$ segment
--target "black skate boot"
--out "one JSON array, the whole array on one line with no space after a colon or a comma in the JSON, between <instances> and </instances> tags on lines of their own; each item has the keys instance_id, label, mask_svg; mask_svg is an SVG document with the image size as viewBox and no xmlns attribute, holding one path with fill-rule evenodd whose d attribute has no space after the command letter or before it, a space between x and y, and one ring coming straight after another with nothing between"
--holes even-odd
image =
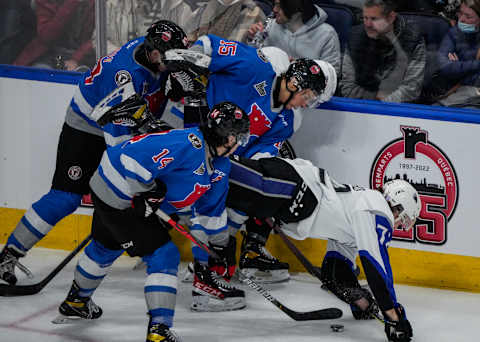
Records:
<instances>
[{"instance_id":1,"label":"black skate boot","mask_svg":"<svg viewBox=\"0 0 480 342\"><path fill-rule=\"evenodd\" d=\"M245 292L232 286L213 270L214 266L209 266L196 262L194 265L194 278L192 295L193 299L191 307L191 310L196 311L227 311L243 309L246 305L245 296Z\"/></svg>"},{"instance_id":2,"label":"black skate boot","mask_svg":"<svg viewBox=\"0 0 480 342\"><path fill-rule=\"evenodd\" d=\"M25 254L16 248L12 246L5 246L0 255L0 279L1 279L11 285L15 285L17 282L17 278L15 274L15 268L16 266L30 278L34 277L29 270L18 261L19 258L25 256Z\"/></svg>"},{"instance_id":3,"label":"black skate boot","mask_svg":"<svg viewBox=\"0 0 480 342\"><path fill-rule=\"evenodd\" d=\"M182 341L167 325L159 323L152 323L150 317L150 320L147 333L146 342L180 342Z\"/></svg>"},{"instance_id":4,"label":"black skate boot","mask_svg":"<svg viewBox=\"0 0 480 342\"><path fill-rule=\"evenodd\" d=\"M259 283L275 283L287 281L290 276L288 271L289 267L288 263L281 262L270 254L265 247L266 239L258 234L249 232L247 233L242 232L243 236L239 266L241 273Z\"/></svg>"},{"instance_id":5,"label":"black skate boot","mask_svg":"<svg viewBox=\"0 0 480 342\"><path fill-rule=\"evenodd\" d=\"M74 280L72 286L66 299L63 301L59 307L59 311L60 315L55 319L51 322L57 324L68 323L73 320L84 319L97 319L101 316L103 312L101 308L93 302L90 297L82 297L78 296L79 288Z\"/></svg>"}]
</instances>

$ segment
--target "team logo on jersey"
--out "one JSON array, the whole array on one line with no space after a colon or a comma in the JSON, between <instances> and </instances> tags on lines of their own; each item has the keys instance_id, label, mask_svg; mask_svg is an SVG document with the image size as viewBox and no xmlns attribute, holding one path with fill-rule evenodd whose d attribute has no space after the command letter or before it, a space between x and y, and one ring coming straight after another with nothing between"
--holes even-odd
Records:
<instances>
[{"instance_id":1,"label":"team logo on jersey","mask_svg":"<svg viewBox=\"0 0 480 342\"><path fill-rule=\"evenodd\" d=\"M128 71L124 70L119 70L115 75L115 81L118 87L119 87L131 81L132 79L131 75Z\"/></svg>"},{"instance_id":2,"label":"team logo on jersey","mask_svg":"<svg viewBox=\"0 0 480 342\"><path fill-rule=\"evenodd\" d=\"M250 123L250 135L258 137L262 135L270 129L272 122L259 106L255 103L253 103L248 114Z\"/></svg>"},{"instance_id":3,"label":"team logo on jersey","mask_svg":"<svg viewBox=\"0 0 480 342\"><path fill-rule=\"evenodd\" d=\"M71 166L68 170L68 177L73 180L75 181L80 179L82 176L83 172L80 166Z\"/></svg>"},{"instance_id":4,"label":"team logo on jersey","mask_svg":"<svg viewBox=\"0 0 480 342\"><path fill-rule=\"evenodd\" d=\"M206 170L204 163L202 162L200 166L192 173L199 175L200 175L200 176L205 174Z\"/></svg>"},{"instance_id":5,"label":"team logo on jersey","mask_svg":"<svg viewBox=\"0 0 480 342\"><path fill-rule=\"evenodd\" d=\"M225 173L219 170L214 170L214 174L212 176L211 183L217 182L221 180L224 176L225 178Z\"/></svg>"},{"instance_id":6,"label":"team logo on jersey","mask_svg":"<svg viewBox=\"0 0 480 342\"><path fill-rule=\"evenodd\" d=\"M262 82L255 84L254 85L255 90L257 91L260 96L266 96L267 93L265 87L266 89L266 81L262 81Z\"/></svg>"},{"instance_id":7,"label":"team logo on jersey","mask_svg":"<svg viewBox=\"0 0 480 342\"><path fill-rule=\"evenodd\" d=\"M170 201L169 203L178 209L183 208L190 206L194 203L209 189L210 189L210 184L206 185L201 185L203 184L196 183L192 192L187 195L183 200L175 201Z\"/></svg>"},{"instance_id":8,"label":"team logo on jersey","mask_svg":"<svg viewBox=\"0 0 480 342\"><path fill-rule=\"evenodd\" d=\"M448 222L453 216L458 200L458 180L454 167L445 153L437 146L429 140L427 131L418 127L401 125L400 129L402 136L387 143L377 155L372 165L370 173L370 186L374 189L381 189L384 183L393 179L403 179L410 182L419 193L422 203L421 211L413 229L406 231L399 229L393 230L393 239L427 244L442 245L447 241Z\"/></svg>"},{"instance_id":9,"label":"team logo on jersey","mask_svg":"<svg viewBox=\"0 0 480 342\"><path fill-rule=\"evenodd\" d=\"M196 135L194 133L190 133L188 136L188 139L194 148L199 149L203 148L202 147L202 142L200 138Z\"/></svg>"}]
</instances>

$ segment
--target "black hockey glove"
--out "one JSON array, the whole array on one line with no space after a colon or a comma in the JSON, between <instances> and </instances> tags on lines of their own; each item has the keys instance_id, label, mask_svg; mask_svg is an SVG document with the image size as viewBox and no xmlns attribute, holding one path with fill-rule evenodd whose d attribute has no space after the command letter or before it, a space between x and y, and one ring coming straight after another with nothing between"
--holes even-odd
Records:
<instances>
[{"instance_id":1,"label":"black hockey glove","mask_svg":"<svg viewBox=\"0 0 480 342\"><path fill-rule=\"evenodd\" d=\"M146 192L141 193L132 198L132 207L134 211L138 216L146 218L155 213L160 206L164 198L167 191L166 185L162 182L157 180L156 182L157 186L156 189Z\"/></svg>"},{"instance_id":2,"label":"black hockey glove","mask_svg":"<svg viewBox=\"0 0 480 342\"><path fill-rule=\"evenodd\" d=\"M379 313L379 308L377 303L370 292L366 289L362 288L353 288L355 289L350 289L352 301L350 305L353 317L357 320L365 320L374 319ZM353 302L363 298L368 301L369 305L365 310L363 310Z\"/></svg>"},{"instance_id":3,"label":"black hockey glove","mask_svg":"<svg viewBox=\"0 0 480 342\"><path fill-rule=\"evenodd\" d=\"M206 89L206 78L200 77L200 78L193 74L187 71L179 71L170 73L167 79L165 87L165 93L168 98L175 102L177 102L184 97L189 96L197 98L200 98L205 95Z\"/></svg>"},{"instance_id":4,"label":"black hockey glove","mask_svg":"<svg viewBox=\"0 0 480 342\"><path fill-rule=\"evenodd\" d=\"M146 100L137 94L134 94L124 101L110 108L103 116L98 119L97 123L101 126L111 123L124 126L131 127L134 132L137 129L153 119L153 116L148 107Z\"/></svg>"},{"instance_id":5,"label":"black hockey glove","mask_svg":"<svg viewBox=\"0 0 480 342\"><path fill-rule=\"evenodd\" d=\"M174 128L171 126L166 122L160 119L155 119L155 118L150 121L147 122L142 126L138 128L138 132L141 134L150 133L160 132L170 130Z\"/></svg>"},{"instance_id":6,"label":"black hockey glove","mask_svg":"<svg viewBox=\"0 0 480 342\"><path fill-rule=\"evenodd\" d=\"M399 318L398 322L385 319L385 331L388 341L393 342L407 342L411 341L413 334L412 328L410 323L406 317L405 311L402 305L398 304L399 305L395 309ZM388 317L385 315L384 313L384 317Z\"/></svg>"}]
</instances>

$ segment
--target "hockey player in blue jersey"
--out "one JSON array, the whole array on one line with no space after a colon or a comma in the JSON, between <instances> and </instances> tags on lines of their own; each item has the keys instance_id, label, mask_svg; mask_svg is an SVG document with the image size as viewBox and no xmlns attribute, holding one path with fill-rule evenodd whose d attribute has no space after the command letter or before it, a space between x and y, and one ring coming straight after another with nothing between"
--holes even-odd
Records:
<instances>
[{"instance_id":1,"label":"hockey player in blue jersey","mask_svg":"<svg viewBox=\"0 0 480 342\"><path fill-rule=\"evenodd\" d=\"M172 94L172 98L186 96L184 115L186 125L198 122L199 108L187 105L193 97L195 105L202 100L197 97L202 87L195 74L202 71L188 68L189 62L208 71L208 83L206 89L206 108L219 101L232 100L248 113L251 124L251 137L248 145L237 150L236 154L247 158L256 158L277 155L282 145L300 125L302 117L308 108L315 108L321 103L329 100L335 91L337 82L335 70L329 63L317 60L301 59L290 62L286 53L277 48L271 47L256 49L235 41L229 41L213 35L203 36L188 50L181 51L171 50L166 53L166 62L168 66L179 67L180 70L171 74L167 83L167 88ZM280 262L268 253L264 247L269 234L266 230L257 228L255 223L239 212L229 211L229 223L232 234L231 246L235 245L234 234L246 221L247 233L241 248L240 268L257 281L277 282L288 279L288 264ZM193 247L195 259L200 260L207 257L199 248ZM232 266L229 273L234 272Z\"/></svg>"},{"instance_id":2,"label":"hockey player in blue jersey","mask_svg":"<svg viewBox=\"0 0 480 342\"><path fill-rule=\"evenodd\" d=\"M158 208L170 215L191 207L194 213L193 222L209 231L219 232L227 229L225 202L228 190L228 176L230 169L230 161L228 157L238 146L247 143L249 136L249 119L243 111L230 102L224 102L214 106L200 126L188 129L179 129L140 135L106 150L98 168L90 180L94 205L92 228L92 240L80 257L74 275L74 280L67 298L59 307L60 315L53 323L66 323L72 318L98 319L103 311L92 301L91 296L108 272L113 262L125 251L131 256L140 256L147 265L147 276L144 289L150 319L146 341L179 341L170 330L173 320L177 287L177 274L180 258L178 249L171 241L168 231L168 224L160 220L155 213ZM240 308L245 306L244 292L235 289L224 283L214 274L203 267L201 292L206 293L216 293L220 300L228 301ZM222 256L225 248L214 246L216 252Z\"/></svg>"},{"instance_id":3,"label":"hockey player in blue jersey","mask_svg":"<svg viewBox=\"0 0 480 342\"><path fill-rule=\"evenodd\" d=\"M92 70L85 73L76 88L72 99L67 109L65 121L61 132L57 150L56 168L50 191L29 208L7 240L6 246L0 254L0 278L10 284L16 284L15 266L19 265L20 270L29 271L18 263L18 258L22 257L63 218L75 211L80 204L82 195L90 193L88 183L99 162L106 145L113 145L132 136L132 128L120 120L101 127L96 123L97 117L122 101L135 95L149 100L150 106L161 112L166 102L163 86L167 73L162 62L165 52L172 48L181 49L187 47L187 38L182 29L172 22L166 21L158 21L149 28L146 36L130 41L118 50L100 59ZM147 118L143 114L138 120Z\"/></svg>"}]
</instances>

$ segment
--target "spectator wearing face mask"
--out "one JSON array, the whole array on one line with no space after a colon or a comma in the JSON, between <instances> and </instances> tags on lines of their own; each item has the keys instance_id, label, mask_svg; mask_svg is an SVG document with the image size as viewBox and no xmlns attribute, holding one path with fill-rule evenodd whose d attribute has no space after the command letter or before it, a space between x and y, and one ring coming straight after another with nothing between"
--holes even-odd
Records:
<instances>
[{"instance_id":1,"label":"spectator wearing face mask","mask_svg":"<svg viewBox=\"0 0 480 342\"><path fill-rule=\"evenodd\" d=\"M440 68L439 73L452 87L447 93L447 95L444 99L440 100L440 104L447 106L468 106L473 105L477 107L480 102L480 94L479 94L480 82L480 0L463 0L457 13L458 21L456 26L452 27L441 43L438 55Z\"/></svg>"},{"instance_id":2,"label":"spectator wearing face mask","mask_svg":"<svg viewBox=\"0 0 480 342\"><path fill-rule=\"evenodd\" d=\"M363 18L364 24L353 28L350 41L349 50L344 57L342 67L342 78L340 84L341 94L345 97L378 100L388 102L410 102L416 100L420 95L423 81L426 61L426 51L424 39L416 28L409 24L401 17L396 14L394 2L385 0L366 0L363 9Z\"/></svg>"}]
</instances>

